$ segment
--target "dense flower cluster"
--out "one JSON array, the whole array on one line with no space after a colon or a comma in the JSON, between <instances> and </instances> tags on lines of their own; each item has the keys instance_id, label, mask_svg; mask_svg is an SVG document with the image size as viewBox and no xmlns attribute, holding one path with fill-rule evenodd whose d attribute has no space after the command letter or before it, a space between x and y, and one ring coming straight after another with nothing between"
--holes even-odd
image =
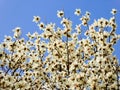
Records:
<instances>
[{"instance_id":1,"label":"dense flower cluster","mask_svg":"<svg viewBox=\"0 0 120 90\"><path fill-rule=\"evenodd\" d=\"M13 30L14 34L14 37L9 36L5 36L4 40L0 45L0 90L117 90L119 87L119 74L120 70L119 63L115 55L113 55L114 49L113 47L120 38L120 36L115 33L117 26L115 16L117 11L116 9L112 9L111 13L114 15L109 19L102 18L95 20L92 24L88 24L90 17L90 13L86 11L85 15L81 16L81 9L76 9L74 13L75 15L80 16L81 23L73 27L72 21L64 16L64 11L61 10L57 12L57 16L61 19L61 23L62 27L57 27L56 23L50 23L46 24L42 22L39 16L34 16L33 23L34 21L42 32L40 35L38 32L31 34L30 31L27 35L27 38L21 38L21 28L17 27ZM83 30L85 30L85 36L88 38L82 38L81 40L81 35Z\"/></svg>"}]
</instances>

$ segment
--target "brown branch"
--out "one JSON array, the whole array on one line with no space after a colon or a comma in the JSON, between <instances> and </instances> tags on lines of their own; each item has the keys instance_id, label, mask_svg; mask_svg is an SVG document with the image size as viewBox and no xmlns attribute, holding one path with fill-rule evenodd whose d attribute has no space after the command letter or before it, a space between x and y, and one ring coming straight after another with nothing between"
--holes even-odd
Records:
<instances>
[{"instance_id":1,"label":"brown branch","mask_svg":"<svg viewBox=\"0 0 120 90\"><path fill-rule=\"evenodd\" d=\"M69 68L69 57L68 44L68 31L67 33L67 38L66 42L67 54L67 69L68 77L70 73Z\"/></svg>"}]
</instances>

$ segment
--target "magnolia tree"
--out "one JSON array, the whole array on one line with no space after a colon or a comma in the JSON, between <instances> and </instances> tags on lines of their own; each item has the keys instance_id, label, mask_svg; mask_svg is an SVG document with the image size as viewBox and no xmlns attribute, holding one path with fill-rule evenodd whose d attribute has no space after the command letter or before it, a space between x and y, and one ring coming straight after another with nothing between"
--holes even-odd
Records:
<instances>
[{"instance_id":1,"label":"magnolia tree","mask_svg":"<svg viewBox=\"0 0 120 90\"><path fill-rule=\"evenodd\" d=\"M36 32L32 34L28 33L26 38L21 37L21 28L17 27L13 30L14 34L14 37L9 36L5 36L4 41L0 43L0 90L119 90L119 73L120 69L118 60L114 54L113 56L114 49L113 47L116 43L119 40L120 36L115 33L117 26L115 17L117 10L113 8L111 12L113 16L109 19L102 18L95 20L92 24L88 24L90 17L90 12L86 12L83 16L80 9L76 9L74 14L80 17L80 23L74 27L70 19L65 17L63 10L57 12L57 16L61 19L61 26L58 27L55 23L48 23L46 24L41 21L39 16L34 16L33 22L37 24L40 30L40 34Z\"/></svg>"}]
</instances>

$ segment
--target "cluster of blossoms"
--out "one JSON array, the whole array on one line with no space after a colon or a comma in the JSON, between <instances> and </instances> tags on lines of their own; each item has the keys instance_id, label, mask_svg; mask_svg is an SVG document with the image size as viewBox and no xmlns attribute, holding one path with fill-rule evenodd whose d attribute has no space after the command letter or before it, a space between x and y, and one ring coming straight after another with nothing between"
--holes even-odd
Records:
<instances>
[{"instance_id":1,"label":"cluster of blossoms","mask_svg":"<svg viewBox=\"0 0 120 90\"><path fill-rule=\"evenodd\" d=\"M119 63L115 55L113 55L114 49L113 47L120 38L120 36L115 33L117 27L116 22L115 16L117 11L114 9L110 12L114 15L109 19L101 18L93 22L93 24L88 24L90 17L90 13L86 12L83 16L80 17L81 23L73 27L72 25L72 21L64 16L64 11L58 11L57 16L61 19L61 23L62 27L57 27L55 23L46 24L41 21L39 16L34 16L33 22L35 22L38 26L41 31L41 33L36 32L32 34L29 32L27 35L27 39L21 37L21 27L14 28L14 37L9 36L5 36L4 41L0 43L0 90L115 90L119 89L119 74L120 70ZM81 9L76 9L74 13L75 15L80 16L81 14ZM84 29L86 38L81 39L82 30Z\"/></svg>"}]
</instances>

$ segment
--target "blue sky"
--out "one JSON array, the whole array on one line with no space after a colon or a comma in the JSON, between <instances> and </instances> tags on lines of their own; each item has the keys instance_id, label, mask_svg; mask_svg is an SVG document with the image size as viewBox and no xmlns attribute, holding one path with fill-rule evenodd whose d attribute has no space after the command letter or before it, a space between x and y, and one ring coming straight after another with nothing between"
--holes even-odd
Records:
<instances>
[{"instance_id":1,"label":"blue sky","mask_svg":"<svg viewBox=\"0 0 120 90\"><path fill-rule=\"evenodd\" d=\"M86 10L87 11L91 12L91 21L93 21L96 17L96 19L102 17L108 18L111 16L110 12L112 8L116 8L118 10L117 17L117 25L118 23L117 33L120 33L120 8L119 3L120 5L120 0L0 0L0 43L3 39L5 34L6 35L13 35L12 30L13 29L18 26L22 28L23 35L24 35L28 32L34 33L33 32L37 31L39 32L38 28L35 23L32 22L32 20L34 15L39 15L42 19L43 22L48 22L52 21L53 22L57 22L57 24L60 20L57 18L56 14L57 10L63 10L65 11L67 16L71 18L75 16L73 16L74 10L79 7L84 14ZM119 42L115 47L117 56L120 60L119 52L119 49L117 48L120 48L120 40ZM74 22L78 22L76 20L76 18Z\"/></svg>"}]
</instances>

